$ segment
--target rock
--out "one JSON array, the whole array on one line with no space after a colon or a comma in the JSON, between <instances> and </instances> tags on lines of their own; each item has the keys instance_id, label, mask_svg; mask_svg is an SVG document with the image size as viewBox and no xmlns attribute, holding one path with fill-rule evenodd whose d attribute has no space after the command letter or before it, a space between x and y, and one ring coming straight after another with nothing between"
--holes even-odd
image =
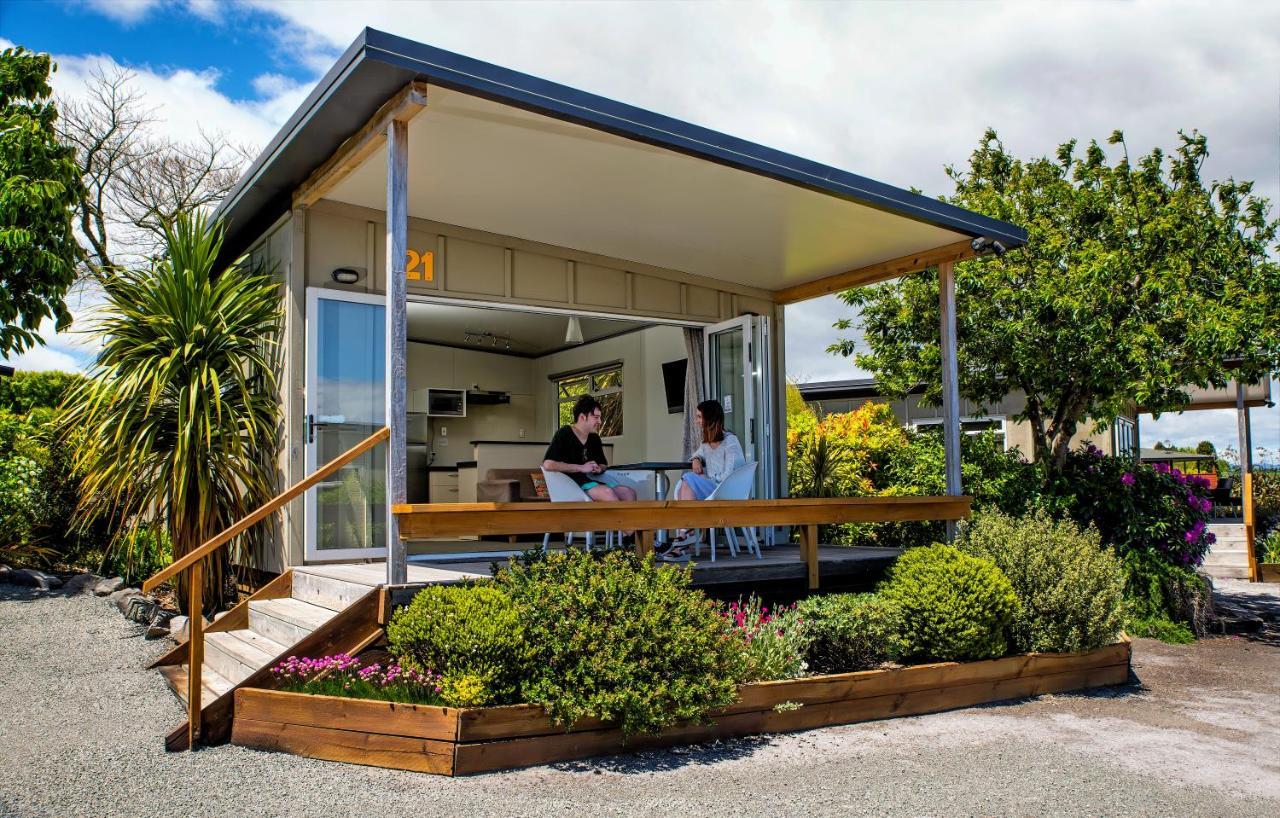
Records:
<instances>
[{"instance_id":1,"label":"rock","mask_svg":"<svg viewBox=\"0 0 1280 818\"><path fill-rule=\"evenodd\" d=\"M171 618L168 623L169 629L169 635L176 640L181 641L185 640L188 636L187 631L189 620L188 616L180 615L176 615Z\"/></svg>"},{"instance_id":2,"label":"rock","mask_svg":"<svg viewBox=\"0 0 1280 818\"><path fill-rule=\"evenodd\" d=\"M55 576L35 569L19 569L11 572L10 577L10 582L19 585L38 588L43 591L54 589L62 586L62 580Z\"/></svg>"},{"instance_id":3,"label":"rock","mask_svg":"<svg viewBox=\"0 0 1280 818\"><path fill-rule=\"evenodd\" d=\"M94 586L94 593L99 596L107 596L116 592L126 587L126 583L122 577L116 577L107 579L102 579Z\"/></svg>"},{"instance_id":4,"label":"rock","mask_svg":"<svg viewBox=\"0 0 1280 818\"><path fill-rule=\"evenodd\" d=\"M158 602L146 595L139 593L129 598L124 614L128 620L149 626L159 609Z\"/></svg>"},{"instance_id":5,"label":"rock","mask_svg":"<svg viewBox=\"0 0 1280 818\"><path fill-rule=\"evenodd\" d=\"M4 564L0 564L0 583L9 583L12 570L10 566Z\"/></svg>"},{"instance_id":6,"label":"rock","mask_svg":"<svg viewBox=\"0 0 1280 818\"><path fill-rule=\"evenodd\" d=\"M168 636L170 632L169 621L175 617L175 612L159 609L152 618L144 637L149 640Z\"/></svg>"},{"instance_id":7,"label":"rock","mask_svg":"<svg viewBox=\"0 0 1280 818\"><path fill-rule=\"evenodd\" d=\"M108 598L122 613L127 616L130 600L141 593L137 588L124 588L111 594Z\"/></svg>"},{"instance_id":8,"label":"rock","mask_svg":"<svg viewBox=\"0 0 1280 818\"><path fill-rule=\"evenodd\" d=\"M101 578L94 574L90 573L80 573L70 578L64 583L63 588L64 592L69 596L84 593L89 593L93 591L94 586Z\"/></svg>"}]
</instances>

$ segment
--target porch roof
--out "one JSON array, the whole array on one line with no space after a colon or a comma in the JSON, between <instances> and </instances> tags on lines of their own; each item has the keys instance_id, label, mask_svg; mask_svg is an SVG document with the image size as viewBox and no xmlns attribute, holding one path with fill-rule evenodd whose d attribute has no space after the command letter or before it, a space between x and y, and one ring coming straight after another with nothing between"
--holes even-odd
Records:
<instances>
[{"instance_id":1,"label":"porch roof","mask_svg":"<svg viewBox=\"0 0 1280 818\"><path fill-rule=\"evenodd\" d=\"M411 83L425 83L427 106L410 124L409 215L743 284L780 293L784 301L822 294L806 284L879 266L872 278L842 278L845 286L910 271L883 263L953 247L963 256L967 242L982 236L1015 248L1025 242L1025 232L1018 227L841 170L602 97L372 29L365 28L252 165L218 210L229 226L223 261L243 251L292 205L295 192L394 96ZM385 199L385 147L367 154L324 197L380 209ZM924 261L954 260L934 254Z\"/></svg>"}]
</instances>

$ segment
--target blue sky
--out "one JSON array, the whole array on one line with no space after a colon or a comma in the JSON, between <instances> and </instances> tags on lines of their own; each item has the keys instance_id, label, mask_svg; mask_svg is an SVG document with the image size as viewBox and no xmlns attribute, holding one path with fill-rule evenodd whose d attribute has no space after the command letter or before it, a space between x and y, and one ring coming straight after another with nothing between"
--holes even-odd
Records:
<instances>
[{"instance_id":1,"label":"blue sky","mask_svg":"<svg viewBox=\"0 0 1280 818\"><path fill-rule=\"evenodd\" d=\"M995 126L1011 151L1023 156L1049 154L1065 139L1104 139L1116 127L1124 130L1135 153L1174 145L1178 129L1199 129L1209 135L1208 177L1254 179L1261 194L1280 202L1280 103L1273 80L1280 75L1280 5L1230 1L1180 4L1175 15L1157 0L1122 3L935 3L627 2L405 2L382 0L0 0L0 46L14 43L53 53L61 67L53 82L60 95L74 99L95 67L131 68L165 135L184 140L209 129L249 146L263 146L362 27L372 26L608 96L931 195L950 192L943 166L964 163L985 127ZM788 309L788 374L807 381L861 377L851 362L824 354L843 308L830 297ZM1202 412L1143 422L1143 440L1234 442L1233 412ZM16 359L25 368L83 368L94 352L93 341L77 335L48 336L48 346ZM1254 412L1256 443L1280 450L1280 411Z\"/></svg>"}]
</instances>

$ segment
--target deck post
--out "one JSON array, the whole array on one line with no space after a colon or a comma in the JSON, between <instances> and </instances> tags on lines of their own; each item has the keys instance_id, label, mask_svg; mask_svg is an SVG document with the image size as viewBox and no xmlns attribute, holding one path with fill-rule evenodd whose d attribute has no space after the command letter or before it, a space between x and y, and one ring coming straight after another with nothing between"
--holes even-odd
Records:
<instances>
[{"instance_id":1,"label":"deck post","mask_svg":"<svg viewBox=\"0 0 1280 818\"><path fill-rule=\"evenodd\" d=\"M945 262L938 265L940 320L940 342L942 365L942 397L945 467L945 488L947 495L958 496L962 493L961 478L957 343L957 325L955 309L955 291L954 266L952 262ZM948 542L955 538L956 522L949 519L946 524Z\"/></svg>"},{"instance_id":2,"label":"deck post","mask_svg":"<svg viewBox=\"0 0 1280 818\"><path fill-rule=\"evenodd\" d=\"M1236 401L1241 484L1242 512L1249 581L1259 581L1254 545L1254 521L1251 450L1252 446L1249 408L1246 404L1246 387L1237 370L1236 387Z\"/></svg>"},{"instance_id":3,"label":"deck post","mask_svg":"<svg viewBox=\"0 0 1280 818\"><path fill-rule=\"evenodd\" d=\"M204 656L203 587L204 580L201 560L192 564L188 572L188 648L187 652L188 664L188 749L194 749L200 735L203 699L202 694L202 668Z\"/></svg>"},{"instance_id":4,"label":"deck post","mask_svg":"<svg viewBox=\"0 0 1280 818\"><path fill-rule=\"evenodd\" d=\"M404 584L407 580L406 552L393 506L405 503L407 495L406 431L407 415L407 291L406 274L408 205L407 200L408 122L400 117L393 117L387 125L387 203L386 254L385 364L386 423L390 431L388 443L386 476L387 534L386 580L388 584Z\"/></svg>"}]
</instances>

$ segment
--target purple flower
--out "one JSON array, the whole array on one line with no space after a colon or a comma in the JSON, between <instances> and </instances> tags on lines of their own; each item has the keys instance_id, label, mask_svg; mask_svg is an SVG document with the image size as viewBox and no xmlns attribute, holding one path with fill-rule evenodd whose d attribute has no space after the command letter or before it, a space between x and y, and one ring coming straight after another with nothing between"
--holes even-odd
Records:
<instances>
[{"instance_id":1,"label":"purple flower","mask_svg":"<svg viewBox=\"0 0 1280 818\"><path fill-rule=\"evenodd\" d=\"M1131 472L1127 472L1121 477L1121 482L1126 486L1132 487L1136 481L1134 474Z\"/></svg>"}]
</instances>

